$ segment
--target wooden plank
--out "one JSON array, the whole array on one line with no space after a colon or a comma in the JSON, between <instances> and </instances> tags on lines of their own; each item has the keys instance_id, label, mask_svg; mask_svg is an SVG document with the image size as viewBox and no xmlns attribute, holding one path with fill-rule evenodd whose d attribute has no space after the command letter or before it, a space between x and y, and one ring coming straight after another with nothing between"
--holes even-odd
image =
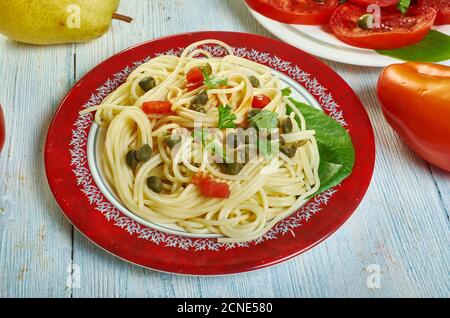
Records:
<instances>
[{"instance_id":1,"label":"wooden plank","mask_svg":"<svg viewBox=\"0 0 450 318\"><path fill-rule=\"evenodd\" d=\"M438 194L442 209L445 214L448 226L450 223L450 173L429 165L430 171L432 175Z\"/></svg>"},{"instance_id":2,"label":"wooden plank","mask_svg":"<svg viewBox=\"0 0 450 318\"><path fill-rule=\"evenodd\" d=\"M7 138L6 144L0 158L0 297L40 297L44 296L65 297L70 296L70 291L65 290L67 274L66 270L71 262L71 227L60 212L48 188L43 166L43 147L47 129L52 115L59 102L73 84L71 46L36 47L14 43L0 36L0 61L2 89L0 93L0 100L6 114Z\"/></svg>"}]
</instances>

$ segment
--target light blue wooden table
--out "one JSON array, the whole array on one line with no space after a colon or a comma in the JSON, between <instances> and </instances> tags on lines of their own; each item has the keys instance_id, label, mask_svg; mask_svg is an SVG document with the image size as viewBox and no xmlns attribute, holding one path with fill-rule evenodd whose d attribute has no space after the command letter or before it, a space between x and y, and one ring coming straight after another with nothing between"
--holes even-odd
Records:
<instances>
[{"instance_id":1,"label":"light blue wooden table","mask_svg":"<svg viewBox=\"0 0 450 318\"><path fill-rule=\"evenodd\" d=\"M362 100L374 126L377 146L377 160L373 180L366 197L354 215L337 233L315 248L283 264L259 271L235 276L206 278L175 276L142 269L115 258L92 244L69 224L58 208L48 188L44 172L42 151L47 128L59 102L74 83L93 67L113 54L140 42L174 33L203 30L236 30L271 36L251 17L241 0L122 0L120 12L133 16L135 20L131 25L115 22L110 32L101 39L85 44L38 47L17 44L0 37L0 102L5 108L8 130L7 142L0 158L0 297L288 297L429 297L450 297L450 174L431 167L409 150L384 121L374 89L380 69L326 62L350 84ZM67 288L68 267L77 264L80 271L80 288Z\"/></svg>"}]
</instances>

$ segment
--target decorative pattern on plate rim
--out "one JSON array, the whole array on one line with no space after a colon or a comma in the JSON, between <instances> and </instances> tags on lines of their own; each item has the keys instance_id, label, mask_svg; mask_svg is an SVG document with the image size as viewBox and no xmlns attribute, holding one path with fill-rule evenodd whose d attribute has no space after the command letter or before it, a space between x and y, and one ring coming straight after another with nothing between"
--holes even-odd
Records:
<instances>
[{"instance_id":1,"label":"decorative pattern on plate rim","mask_svg":"<svg viewBox=\"0 0 450 318\"><path fill-rule=\"evenodd\" d=\"M93 114L80 115L73 124L72 137L69 146L71 157L71 165L78 185L87 198L90 204L109 221L113 221L115 225L125 230L131 235L136 235L157 245L182 249L199 251L206 250L213 251L228 250L234 248L257 245L265 241L277 239L279 235L294 234L292 230L301 226L302 222L306 222L315 214L321 211L323 205L327 205L329 201L338 190L334 188L326 191L316 196L298 211L281 221L265 235L251 242L237 243L220 243L213 239L197 239L169 234L149 228L125 216L105 198L94 182L88 166L86 149L89 130L93 122ZM313 77L288 61L284 61L278 57L252 49L232 47L234 54L271 67L279 71L286 73L293 79L302 84L319 101L321 105L329 114L333 118L343 126L347 126L343 113L339 106L334 100L332 94ZM140 65L153 58L149 56L141 61L136 62L115 74L94 92L83 108L95 106L101 103L104 98L126 80L130 73ZM202 47L214 56L222 56L226 54L226 50L219 46L206 46ZM180 56L184 48L178 48L154 55L173 55Z\"/></svg>"}]
</instances>

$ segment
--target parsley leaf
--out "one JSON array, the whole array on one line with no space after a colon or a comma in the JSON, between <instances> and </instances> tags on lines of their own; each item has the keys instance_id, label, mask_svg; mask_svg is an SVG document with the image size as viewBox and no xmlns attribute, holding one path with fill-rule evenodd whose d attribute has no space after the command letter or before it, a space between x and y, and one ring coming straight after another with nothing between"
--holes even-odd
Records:
<instances>
[{"instance_id":1,"label":"parsley leaf","mask_svg":"<svg viewBox=\"0 0 450 318\"><path fill-rule=\"evenodd\" d=\"M250 118L250 122L251 124L259 129L270 129L277 128L278 122L278 114L274 112L267 110L263 110L256 115Z\"/></svg>"},{"instance_id":2,"label":"parsley leaf","mask_svg":"<svg viewBox=\"0 0 450 318\"><path fill-rule=\"evenodd\" d=\"M411 0L399 0L398 5L397 3L397 8L404 16L408 10L410 6Z\"/></svg>"},{"instance_id":3,"label":"parsley leaf","mask_svg":"<svg viewBox=\"0 0 450 318\"><path fill-rule=\"evenodd\" d=\"M292 89L289 87L287 87L281 90L283 98L285 96L290 96L292 93Z\"/></svg>"},{"instance_id":4,"label":"parsley leaf","mask_svg":"<svg viewBox=\"0 0 450 318\"><path fill-rule=\"evenodd\" d=\"M221 79L214 76L208 74L208 72L204 69L202 69L202 71L204 78L204 85L206 85L209 89L213 89L218 87L220 86L224 86L228 84L227 78Z\"/></svg>"},{"instance_id":5,"label":"parsley leaf","mask_svg":"<svg viewBox=\"0 0 450 318\"><path fill-rule=\"evenodd\" d=\"M236 115L232 112L230 105L220 105L219 108L219 117L218 128L222 129L225 128L235 128L238 126L235 122L236 118L237 119Z\"/></svg>"},{"instance_id":6,"label":"parsley leaf","mask_svg":"<svg viewBox=\"0 0 450 318\"><path fill-rule=\"evenodd\" d=\"M192 134L194 140L200 140L202 144L204 150L207 151L211 150L214 152L218 146L217 140L217 136L214 132L207 128L203 128L201 129L195 128Z\"/></svg>"}]
</instances>

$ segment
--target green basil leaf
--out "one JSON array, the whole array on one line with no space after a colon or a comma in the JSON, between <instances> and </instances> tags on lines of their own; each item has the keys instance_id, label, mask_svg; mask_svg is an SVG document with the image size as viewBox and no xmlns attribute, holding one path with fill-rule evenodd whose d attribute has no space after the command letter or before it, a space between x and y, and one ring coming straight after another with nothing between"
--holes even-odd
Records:
<instances>
[{"instance_id":1,"label":"green basil leaf","mask_svg":"<svg viewBox=\"0 0 450 318\"><path fill-rule=\"evenodd\" d=\"M379 54L397 58L401 60L409 61L432 62L438 62L450 59L450 36L435 30L431 30L423 40L414 45L392 50L376 50Z\"/></svg>"},{"instance_id":2,"label":"green basil leaf","mask_svg":"<svg viewBox=\"0 0 450 318\"><path fill-rule=\"evenodd\" d=\"M321 184L317 194L327 190L335 186L351 174L355 161L355 152L351 138L347 131L337 122L332 118L328 116L322 111L306 104L290 99L296 106L305 118L306 125L308 130L315 130L317 143L320 156L319 175ZM293 111L289 108L287 110L288 114Z\"/></svg>"}]
</instances>

